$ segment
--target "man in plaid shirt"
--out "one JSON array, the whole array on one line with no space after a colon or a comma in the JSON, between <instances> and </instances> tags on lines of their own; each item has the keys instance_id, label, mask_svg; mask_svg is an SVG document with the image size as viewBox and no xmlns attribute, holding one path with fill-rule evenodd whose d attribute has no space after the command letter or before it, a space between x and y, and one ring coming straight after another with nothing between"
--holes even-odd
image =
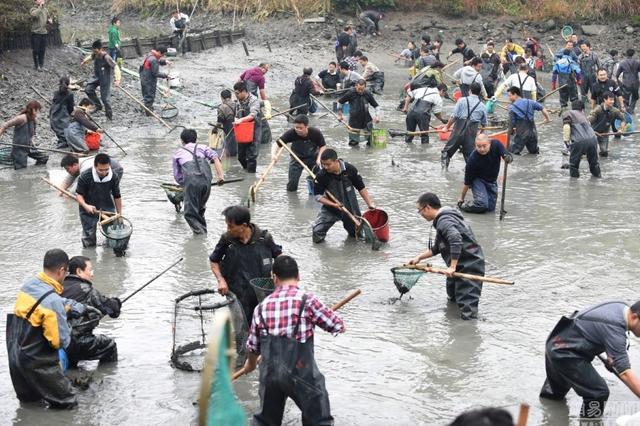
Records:
<instances>
[{"instance_id":1,"label":"man in plaid shirt","mask_svg":"<svg viewBox=\"0 0 640 426\"><path fill-rule=\"evenodd\" d=\"M245 373L255 370L260 354L262 358L260 365L260 385L261 409L254 417L253 425L281 425L286 401L289 396L302 411L302 425L333 425L328 395L325 385L324 377L317 368L314 356L313 334L315 325L335 335L346 331L342 319L310 293L298 289L299 273L296 261L291 256L279 255L273 265L272 276L276 287L275 291L255 308L247 345L249 355L244 367Z\"/></svg>"}]
</instances>

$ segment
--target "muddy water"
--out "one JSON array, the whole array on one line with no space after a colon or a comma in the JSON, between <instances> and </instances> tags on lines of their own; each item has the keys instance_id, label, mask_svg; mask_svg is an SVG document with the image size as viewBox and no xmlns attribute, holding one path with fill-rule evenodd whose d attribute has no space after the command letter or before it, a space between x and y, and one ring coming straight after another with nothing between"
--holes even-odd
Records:
<instances>
[{"instance_id":1,"label":"muddy water","mask_svg":"<svg viewBox=\"0 0 640 426\"><path fill-rule=\"evenodd\" d=\"M520 401L532 404L531 424L562 425L575 421L580 401L572 392L567 404L541 404L536 396L544 378L543 345L547 334L560 315L605 299L635 300L638 243L635 213L639 201L635 189L640 183L635 167L639 149L631 138L612 142L610 157L602 162L603 180L591 179L584 163L580 180L570 180L561 165L559 120L541 129L541 155L517 157L510 169L506 219L501 223L494 214L467 217L486 253L489 274L516 280L514 288L485 284L478 322L461 322L454 307L447 305L442 276L425 276L403 301L390 305L389 300L397 295L389 270L425 248L429 225L418 216L413 202L422 191L436 191L446 205L454 205L460 192L464 166L461 156L455 156L447 173L439 165L441 142L433 140L429 146L407 145L400 139L392 140L387 150L347 147L345 131L320 111L314 121L341 156L358 167L376 203L390 214L392 240L377 253L365 245L348 240L340 226L334 226L324 244L312 246L310 225L319 208L302 187L297 194L286 194L286 161L281 161L259 193L257 205L252 208L254 222L271 231L286 252L299 259L303 285L329 304L358 287L364 294L343 309L347 333L336 338L317 332L316 352L319 365L326 377L337 425L445 424L461 411L477 406L503 406L515 414ZM194 237L180 214L176 214L157 184L170 180L170 157L176 146L176 134L169 135L144 120L140 129L111 128L130 153L121 160L126 172L122 185L125 214L135 226L126 258L116 258L104 247L86 250L81 248L77 206L54 195L38 178L45 170L34 167L22 172L0 171L2 234L0 257L4 272L0 303L3 312L9 312L21 281L38 271L45 248L62 247L71 255L84 254L95 260L95 285L106 295L125 295L181 256L185 261L127 303L119 320L104 320L99 331L117 338L120 359L117 365L95 369L90 389L79 393L80 407L74 411L56 412L17 402L10 381L4 345L0 345L0 416L2 423L113 424L184 424L196 421L197 375L175 370L170 367L172 299L188 291L214 285L207 257L224 228L220 213L225 206L245 201L251 180L213 189L206 216L210 229L208 237ZM248 63L237 48L229 48L234 62L225 67L219 62L220 51L176 61L187 90L209 100ZM385 114L383 127L403 128L403 116L393 110L405 72L374 53L373 60L384 67L388 81L382 104ZM280 52L287 68L274 67L268 79L275 107L285 105L298 60ZM598 366L611 388L612 416L636 409L633 396L617 380ZM182 122L199 128L202 138L212 115L207 109L180 103ZM258 406L256 373L237 382L236 393L248 413ZM284 423L298 425L299 411L289 403ZM283 119L272 120L273 134L278 135L288 126ZM261 147L259 173L268 163L268 147ZM226 174L243 176L242 170L233 163ZM60 156L54 156L47 169L54 172ZM639 360L638 346L630 347L632 360ZM273 60L276 56L259 50L260 59ZM196 68L215 68L210 74L196 74ZM95 363L83 367L94 371Z\"/></svg>"}]
</instances>

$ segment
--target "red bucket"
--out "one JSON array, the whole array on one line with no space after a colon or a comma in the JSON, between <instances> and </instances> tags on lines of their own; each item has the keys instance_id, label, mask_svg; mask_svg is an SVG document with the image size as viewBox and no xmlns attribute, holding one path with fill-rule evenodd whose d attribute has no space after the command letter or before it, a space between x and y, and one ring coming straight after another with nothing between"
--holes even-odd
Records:
<instances>
[{"instance_id":1,"label":"red bucket","mask_svg":"<svg viewBox=\"0 0 640 426\"><path fill-rule=\"evenodd\" d=\"M85 134L85 143L89 149L90 150L99 150L100 148L101 134L97 132L90 132Z\"/></svg>"},{"instance_id":2,"label":"red bucket","mask_svg":"<svg viewBox=\"0 0 640 426\"><path fill-rule=\"evenodd\" d=\"M386 212L380 209L374 209L372 210L368 210L363 214L363 218L367 220L370 224L377 238L382 242L388 242L390 237L390 232L389 227L388 216Z\"/></svg>"},{"instance_id":3,"label":"red bucket","mask_svg":"<svg viewBox=\"0 0 640 426\"><path fill-rule=\"evenodd\" d=\"M493 133L495 134L488 135L489 139L497 140L498 141L506 148L507 148L507 142L508 136L506 131L502 131L504 132Z\"/></svg>"},{"instance_id":4,"label":"red bucket","mask_svg":"<svg viewBox=\"0 0 640 426\"><path fill-rule=\"evenodd\" d=\"M234 124L233 127L236 142L239 144L248 144L253 142L254 136L254 126L255 124L253 120L249 121L245 121L238 124Z\"/></svg>"},{"instance_id":5,"label":"red bucket","mask_svg":"<svg viewBox=\"0 0 640 426\"><path fill-rule=\"evenodd\" d=\"M457 102L462 96L462 94L460 88L456 88L453 93L452 96L455 102Z\"/></svg>"},{"instance_id":6,"label":"red bucket","mask_svg":"<svg viewBox=\"0 0 640 426\"><path fill-rule=\"evenodd\" d=\"M442 126L437 128L440 141L447 141L449 138L452 132L450 131L444 131L445 126Z\"/></svg>"}]
</instances>

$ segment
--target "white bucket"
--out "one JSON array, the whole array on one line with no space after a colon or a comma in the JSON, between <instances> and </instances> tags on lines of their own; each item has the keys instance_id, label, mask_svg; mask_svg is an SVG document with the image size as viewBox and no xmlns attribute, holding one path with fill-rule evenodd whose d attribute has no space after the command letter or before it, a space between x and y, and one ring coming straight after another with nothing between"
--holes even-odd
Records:
<instances>
[{"instance_id":1,"label":"white bucket","mask_svg":"<svg viewBox=\"0 0 640 426\"><path fill-rule=\"evenodd\" d=\"M174 75L169 75L168 81L169 85L169 87L173 89L182 87L181 84L181 82L179 76L176 74L172 74Z\"/></svg>"}]
</instances>

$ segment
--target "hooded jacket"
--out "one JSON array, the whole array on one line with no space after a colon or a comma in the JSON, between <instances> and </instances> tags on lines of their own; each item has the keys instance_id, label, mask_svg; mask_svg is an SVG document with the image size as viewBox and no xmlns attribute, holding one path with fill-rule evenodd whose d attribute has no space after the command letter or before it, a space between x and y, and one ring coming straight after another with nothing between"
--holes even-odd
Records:
<instances>
[{"instance_id":1,"label":"hooded jacket","mask_svg":"<svg viewBox=\"0 0 640 426\"><path fill-rule=\"evenodd\" d=\"M434 255L439 253L445 261L446 265L450 265L452 259L458 259L457 271L470 272L477 272L484 275L484 255L481 247L477 242L475 235L469 226L465 223L464 218L459 211L449 207L442 207L433 222L433 226L436 230L436 238L430 249Z\"/></svg>"}]
</instances>

